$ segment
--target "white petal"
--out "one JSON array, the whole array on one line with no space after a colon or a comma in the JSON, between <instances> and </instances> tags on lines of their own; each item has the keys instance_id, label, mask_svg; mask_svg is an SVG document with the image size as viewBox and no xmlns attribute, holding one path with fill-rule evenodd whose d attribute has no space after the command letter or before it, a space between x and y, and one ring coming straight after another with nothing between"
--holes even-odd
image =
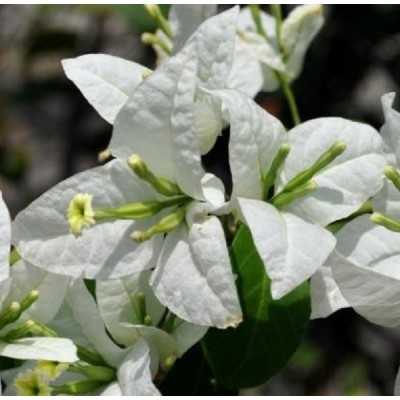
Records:
<instances>
[{"instance_id":1,"label":"white petal","mask_svg":"<svg viewBox=\"0 0 400 400\"><path fill-rule=\"evenodd\" d=\"M139 334L132 325L141 325L142 323L136 314L135 302L135 296L139 291L145 294L146 298L146 312L152 319L153 324L157 325L165 309L156 298L148 284L149 272L125 277L123 279L102 281L97 281L96 288L96 296L100 313L108 330L117 342L126 346L130 346Z\"/></svg>"},{"instance_id":2,"label":"white petal","mask_svg":"<svg viewBox=\"0 0 400 400\"><path fill-rule=\"evenodd\" d=\"M371 222L368 216L362 216L348 224L337 233L337 250L333 255L335 259L331 266L334 278L338 285L344 297L355 310L370 321L384 326L393 327L400 325L400 272L398 268L400 260L400 234L392 232Z\"/></svg>"},{"instance_id":3,"label":"white petal","mask_svg":"<svg viewBox=\"0 0 400 400\"><path fill-rule=\"evenodd\" d=\"M164 63L141 84L118 115L115 121L113 134L110 145L110 149L115 156L125 160L133 153L140 155L155 174L189 186L187 189L190 195L192 191L186 176L193 174L193 185L200 185L199 178L201 174L200 153L199 145L190 127L193 121L193 93L195 81L194 76L196 58L191 45ZM184 163L176 165L176 161ZM163 149L161 156L159 149ZM188 167L187 171L181 170ZM178 145L183 147L174 148ZM177 135L175 129L179 130Z\"/></svg>"},{"instance_id":4,"label":"white petal","mask_svg":"<svg viewBox=\"0 0 400 400\"><path fill-rule=\"evenodd\" d=\"M150 368L150 349L144 340L139 340L133 347L123 362L118 371L118 380L121 388L122 396L152 396L161 395L153 383Z\"/></svg>"},{"instance_id":5,"label":"white petal","mask_svg":"<svg viewBox=\"0 0 400 400\"><path fill-rule=\"evenodd\" d=\"M323 267L318 269L316 273L312 276L310 288L311 304L312 313L311 314L311 319L324 318L332 314L336 311L343 308L350 307L350 306L343 296L338 286L333 277L332 271L330 267L330 256Z\"/></svg>"},{"instance_id":6,"label":"white petal","mask_svg":"<svg viewBox=\"0 0 400 400\"><path fill-rule=\"evenodd\" d=\"M0 356L24 360L43 360L63 362L73 362L78 361L76 346L69 339L48 337L40 337L36 338L31 338L21 339L11 343L0 342Z\"/></svg>"},{"instance_id":7,"label":"white petal","mask_svg":"<svg viewBox=\"0 0 400 400\"><path fill-rule=\"evenodd\" d=\"M160 302L181 318L187 321L200 325L224 328L237 325L242 319L239 302L233 277L228 252L222 227L217 217L211 217L202 223L194 223L188 233L185 226L168 235L156 269L152 277L151 284Z\"/></svg>"},{"instance_id":8,"label":"white petal","mask_svg":"<svg viewBox=\"0 0 400 400\"><path fill-rule=\"evenodd\" d=\"M257 59L251 46L245 43L244 41L237 38L236 41L234 62L232 68L228 84L229 88L237 90L251 97L253 97L262 89L264 80L262 67Z\"/></svg>"},{"instance_id":9,"label":"white petal","mask_svg":"<svg viewBox=\"0 0 400 400\"><path fill-rule=\"evenodd\" d=\"M60 335L71 337L76 342L85 346L88 342L111 366L118 366L127 352L120 348L109 338L107 333L96 304L93 298L86 288L83 280L77 280L70 285L66 298L65 310L63 312L64 320L55 320L51 325L57 332Z\"/></svg>"},{"instance_id":10,"label":"white petal","mask_svg":"<svg viewBox=\"0 0 400 400\"><path fill-rule=\"evenodd\" d=\"M228 116L230 124L229 158L233 184L233 197L240 196L261 199L262 195L262 177L267 171L280 146L286 138L285 130L280 121L262 109L250 98L240 93L233 90L221 90L211 92L213 96L219 97L221 100Z\"/></svg>"},{"instance_id":11,"label":"white petal","mask_svg":"<svg viewBox=\"0 0 400 400\"><path fill-rule=\"evenodd\" d=\"M46 324L54 318L62 304L67 290L70 279L69 277L49 273L30 264L22 260L12 266L12 275L10 292L7 298L6 304L10 304L13 301L20 301L33 290L39 290L39 298L29 309L24 312L18 321L18 323L24 320L31 319L39 321Z\"/></svg>"},{"instance_id":12,"label":"white petal","mask_svg":"<svg viewBox=\"0 0 400 400\"><path fill-rule=\"evenodd\" d=\"M282 42L288 54L287 67L287 74L293 79L297 77L300 73L302 68L306 52L312 41L320 30L324 22L324 19L321 5L314 4L312 5L304 5L295 8L284 21L282 27Z\"/></svg>"},{"instance_id":13,"label":"white petal","mask_svg":"<svg viewBox=\"0 0 400 400\"><path fill-rule=\"evenodd\" d=\"M169 18L174 35L173 40L173 48L174 54L178 52L189 38L203 21L217 13L217 6L214 4L172 4L169 14Z\"/></svg>"},{"instance_id":14,"label":"white petal","mask_svg":"<svg viewBox=\"0 0 400 400\"><path fill-rule=\"evenodd\" d=\"M129 236L135 230L147 227L152 220L135 222L122 220L97 224L84 231L81 236L75 237L70 233L66 215L69 202L78 193L88 193L93 195L93 207L114 207L136 201L155 200L155 195L149 187L135 176L125 163L114 160L104 166L92 169L76 175L62 182L41 196L23 211L18 214L13 224L13 241L24 259L50 272L77 277L82 276L97 279L116 278L134 273L150 267L153 259L158 253L160 237L139 245L134 243Z\"/></svg>"},{"instance_id":15,"label":"white petal","mask_svg":"<svg viewBox=\"0 0 400 400\"><path fill-rule=\"evenodd\" d=\"M335 238L330 232L316 225L308 223L293 215L286 213L281 213L271 205L261 201L239 198L238 202L243 219L250 229L257 250L265 266L267 273L271 280L271 291L273 299L278 299L291 291L312 276L327 258L334 248L335 244Z\"/></svg>"},{"instance_id":16,"label":"white petal","mask_svg":"<svg viewBox=\"0 0 400 400\"><path fill-rule=\"evenodd\" d=\"M10 216L6 205L0 191L0 282L8 278L9 276L9 260L11 240L11 225Z\"/></svg>"},{"instance_id":17,"label":"white petal","mask_svg":"<svg viewBox=\"0 0 400 400\"><path fill-rule=\"evenodd\" d=\"M394 92L385 94L381 97L381 101L385 119L385 123L381 128L380 132L384 142L384 146L385 152L387 156L388 161L393 164L400 164L400 137L399 133L400 125L400 113L393 108L393 104L396 96Z\"/></svg>"},{"instance_id":18,"label":"white petal","mask_svg":"<svg viewBox=\"0 0 400 400\"><path fill-rule=\"evenodd\" d=\"M202 87L209 89L218 89L226 87L233 64L234 51L236 34L236 25L239 11L239 7L237 6L228 10L206 20L196 31L192 36L188 42L195 42L199 68L198 75Z\"/></svg>"},{"instance_id":19,"label":"white petal","mask_svg":"<svg viewBox=\"0 0 400 400\"><path fill-rule=\"evenodd\" d=\"M378 133L371 127L367 125L340 118L318 118L304 123L296 127L289 132L289 142L291 146L291 150L282 170L281 179L285 182L312 165L325 151L337 141L343 141L347 146L343 154L338 157L323 171L316 175L315 180L318 186L315 191L306 197L292 203L288 210L304 218L324 226L339 219L345 218L357 210L362 204L379 191L383 184L383 170L385 163L382 153L382 141Z\"/></svg>"},{"instance_id":20,"label":"white petal","mask_svg":"<svg viewBox=\"0 0 400 400\"><path fill-rule=\"evenodd\" d=\"M105 120L111 124L122 107L136 88L143 81L143 74L149 69L139 64L116 57L104 54L88 54L72 59L66 59L62 61L63 68L68 78L77 86L88 101Z\"/></svg>"}]
</instances>

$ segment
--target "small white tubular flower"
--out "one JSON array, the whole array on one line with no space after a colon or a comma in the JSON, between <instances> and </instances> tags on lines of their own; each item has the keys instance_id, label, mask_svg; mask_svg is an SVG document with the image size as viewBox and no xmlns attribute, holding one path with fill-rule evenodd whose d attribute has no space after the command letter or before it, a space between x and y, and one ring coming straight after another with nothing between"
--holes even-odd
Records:
<instances>
[{"instance_id":1,"label":"small white tubular flower","mask_svg":"<svg viewBox=\"0 0 400 400\"><path fill-rule=\"evenodd\" d=\"M98 223L77 237L71 233L66 213L72 199L79 193L90 193L93 197L93 207L115 207L135 201L157 200L157 195L149 186L134 175L125 162L114 160L105 165L76 175L55 186L36 200L24 210L18 214L13 224L13 241L24 259L50 272L74 277L99 278L115 278L150 268L152 259L159 252L159 238L154 238L140 245L133 243L129 236L135 230L147 229L152 219L143 221L119 220L103 223Z\"/></svg>"},{"instance_id":2,"label":"small white tubular flower","mask_svg":"<svg viewBox=\"0 0 400 400\"><path fill-rule=\"evenodd\" d=\"M249 227L257 250L264 263L267 272L272 281L271 287L273 299L280 298L311 277L327 258L333 249L335 244L334 236L326 230L301 219L301 214L293 215L287 212L280 212L276 206L265 202L264 179L281 147L288 139L284 128L280 121L260 108L250 98L232 90L213 91L213 95L220 98L225 117L230 123L229 157L233 183L231 206L236 209L239 218ZM316 241L321 244L316 249L315 245Z\"/></svg>"},{"instance_id":3,"label":"small white tubular flower","mask_svg":"<svg viewBox=\"0 0 400 400\"><path fill-rule=\"evenodd\" d=\"M9 277L9 261L11 238L11 225L10 216L6 205L3 199L0 191L0 283L5 280ZM1 287L0 289L0 299L1 297Z\"/></svg>"},{"instance_id":4,"label":"small white tubular flower","mask_svg":"<svg viewBox=\"0 0 400 400\"><path fill-rule=\"evenodd\" d=\"M149 70L145 67L130 61L104 54L88 54L72 59L66 59L62 61L63 68L67 76L79 89L87 100L106 121L113 125L116 116L131 94L142 81L144 76Z\"/></svg>"},{"instance_id":5,"label":"small white tubular flower","mask_svg":"<svg viewBox=\"0 0 400 400\"><path fill-rule=\"evenodd\" d=\"M303 217L312 222L325 226L337 220L347 217L359 209L365 201L376 194L382 187L385 162L383 155L383 143L377 131L371 127L367 125L340 118L329 117L311 120L301 124L291 130L288 135L291 149L281 173L281 187L292 178L310 166L328 149L335 143L342 142L346 145L345 151L314 177L317 187L313 193L292 203L288 208L289 211Z\"/></svg>"},{"instance_id":6,"label":"small white tubular flower","mask_svg":"<svg viewBox=\"0 0 400 400\"><path fill-rule=\"evenodd\" d=\"M92 200L93 196L89 194L85 194L79 193L72 199L68 207L67 214L68 219L71 233L77 236L81 234L83 228L88 227L95 224L94 213L92 205Z\"/></svg>"}]
</instances>

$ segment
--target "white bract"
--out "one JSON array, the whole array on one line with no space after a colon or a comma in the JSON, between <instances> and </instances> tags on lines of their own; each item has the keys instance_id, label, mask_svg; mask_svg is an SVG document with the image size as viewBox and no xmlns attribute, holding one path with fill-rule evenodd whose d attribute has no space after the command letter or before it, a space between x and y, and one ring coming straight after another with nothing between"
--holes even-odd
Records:
<instances>
[{"instance_id":1,"label":"white bract","mask_svg":"<svg viewBox=\"0 0 400 400\"><path fill-rule=\"evenodd\" d=\"M264 177L271 165L281 145L287 141L288 137L284 128L280 121L260 108L249 98L237 92L236 91L215 91L214 95L221 99L224 117L229 120L230 128L229 157L233 183L233 189L231 206L237 209L239 218L249 227L256 247L271 280L271 290L273 298L278 299L291 291L307 279L320 267L334 247L335 239L330 233L321 227L302 220L301 215L297 216L287 212L282 212L273 205L264 201ZM321 246L314 247L317 240Z\"/></svg>"},{"instance_id":2,"label":"white bract","mask_svg":"<svg viewBox=\"0 0 400 400\"><path fill-rule=\"evenodd\" d=\"M63 299L68 279L64 277L46 273L27 263L20 261L12 267L11 275L9 279L0 283L0 312L4 312L17 304L23 304L23 300L32 293L37 291L39 298L28 308L21 313L13 323L9 323L0 332L0 356L24 360L49 360L63 362L73 362L77 360L76 349L70 339L38 337L31 337L4 341L4 337L15 329L19 328L24 322L31 321L46 323L51 320L58 311Z\"/></svg>"},{"instance_id":3,"label":"white bract","mask_svg":"<svg viewBox=\"0 0 400 400\"><path fill-rule=\"evenodd\" d=\"M376 323L386 326L397 326L400 322L398 313L396 309L397 299L400 287L397 264L399 259L400 234L375 224L370 220L370 216L362 216L350 222L337 233L337 246L334 252L325 265L312 280L311 291L313 314L314 318L325 317L341 308L350 306L366 318ZM386 94L382 99L385 118L385 123L380 131L383 138L386 162L398 167L397 161L399 116L398 112L392 109L392 105L394 98L394 94ZM382 190L372 199L374 211L382 212L393 218L400 218L398 199L400 200L399 192L391 181L385 180ZM366 168L369 177L372 168Z\"/></svg>"},{"instance_id":4,"label":"white bract","mask_svg":"<svg viewBox=\"0 0 400 400\"><path fill-rule=\"evenodd\" d=\"M224 327L237 325L241 320L241 313L222 225L217 218L208 215L224 204L224 189L216 177L205 173L201 163L201 145L195 123L197 106L195 100L202 90L202 101L212 98L203 88L218 88L225 81L230 62L229 57L234 38L225 27L234 24L238 9L234 8L205 22L195 33L181 52L167 61L140 84L116 116L110 149L121 161L115 160L102 167L79 174L59 184L18 215L14 223L14 242L25 259L47 270L76 277L81 276L96 279L117 278L157 266L151 280L152 286L161 302L182 318L200 325ZM168 179L193 203L186 205L190 213L187 226L182 217L174 231L168 234L159 257L162 241L160 236L150 235L150 240L137 244L129 237L133 232L150 230L155 219L138 222L116 219L92 226L77 237L71 233L65 216L71 200L81 193L88 193L93 200L93 208L114 208L128 203L168 200L135 176L126 165L126 161L134 153L139 154L154 174ZM93 224L92 213L88 213L84 225Z\"/></svg>"},{"instance_id":5,"label":"white bract","mask_svg":"<svg viewBox=\"0 0 400 400\"><path fill-rule=\"evenodd\" d=\"M171 368L176 358L181 356L204 335L206 329L194 326L178 319L169 322L169 331L143 324L143 316L150 317L155 326L161 321L164 310L152 293L147 282L149 274L145 273L120 280L99 281L96 293L99 309L81 279L71 282L63 305L54 319L48 325L60 336L70 337L80 347L81 361L89 363L86 367L102 365L116 372L116 380L99 381L93 394L110 395L155 395L160 394L152 381L158 370ZM51 382L51 386L56 388L76 379L78 371L74 370L75 376L68 372L64 373ZM84 356L88 353L95 358L104 360L104 364L92 363ZM141 315L142 307L146 315ZM140 296L145 293L145 300ZM106 326L111 337L107 333Z\"/></svg>"},{"instance_id":6,"label":"white bract","mask_svg":"<svg viewBox=\"0 0 400 400\"><path fill-rule=\"evenodd\" d=\"M305 5L296 7L287 17L282 23L280 37L278 41L276 30L276 19L264 12L260 10L260 19L265 35L261 34L257 28L251 13L249 7L245 7L241 11L238 22L238 29L241 45L249 49L247 53L252 55L251 62L255 59L260 63L260 71L263 78L263 89L266 91L275 91L279 86L279 80L274 71L280 72L290 81L294 80L300 75L303 65L305 55L312 41L320 30L324 22L322 5Z\"/></svg>"}]
</instances>

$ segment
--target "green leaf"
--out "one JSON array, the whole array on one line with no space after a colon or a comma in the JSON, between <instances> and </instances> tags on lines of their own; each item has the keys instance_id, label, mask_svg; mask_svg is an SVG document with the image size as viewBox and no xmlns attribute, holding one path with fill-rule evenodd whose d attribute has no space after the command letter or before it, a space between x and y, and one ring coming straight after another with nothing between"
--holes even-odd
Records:
<instances>
[{"instance_id":1,"label":"green leaf","mask_svg":"<svg viewBox=\"0 0 400 400\"><path fill-rule=\"evenodd\" d=\"M270 292L270 281L265 272L264 266L254 246L249 230L243 225L236 236L231 248L231 256L235 271L238 277L237 282L244 316L244 320L237 328L224 330L210 329L203 341L203 349L217 380L228 388L243 388L256 386L264 383L284 367L295 352L303 337L310 314L310 300L308 283L304 284L283 298L277 301L272 300Z\"/></svg>"}]
</instances>

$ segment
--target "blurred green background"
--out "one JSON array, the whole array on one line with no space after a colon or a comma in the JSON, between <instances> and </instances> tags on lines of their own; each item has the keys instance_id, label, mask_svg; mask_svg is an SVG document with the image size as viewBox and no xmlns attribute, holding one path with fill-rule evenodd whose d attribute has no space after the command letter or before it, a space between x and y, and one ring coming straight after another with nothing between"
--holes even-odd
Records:
<instances>
[{"instance_id":1,"label":"blurred green background","mask_svg":"<svg viewBox=\"0 0 400 400\"><path fill-rule=\"evenodd\" d=\"M98 152L106 148L111 134L111 127L101 119L63 74L59 60L92 52L102 52L126 58L153 67L156 60L151 49L141 45L140 34L144 31L154 31L154 25L141 5L1 5L0 10L0 186L13 215L44 191L62 179L96 164ZM294 88L303 119L332 115L341 116L369 122L378 128L382 123L380 96L387 91L397 91L400 81L400 5L328 5L325 10L327 22L307 55L304 73L295 83ZM246 391L247 394L288 395L329 395L392 394L394 378L400 359L400 331L383 329L364 321L353 312L345 309L327 319L312 322L303 345L283 372L262 387ZM284 99L280 93L258 95L257 102L282 119L288 126L292 125ZM221 142L213 159L223 158L225 144ZM293 6L284 6L285 13Z\"/></svg>"}]
</instances>

